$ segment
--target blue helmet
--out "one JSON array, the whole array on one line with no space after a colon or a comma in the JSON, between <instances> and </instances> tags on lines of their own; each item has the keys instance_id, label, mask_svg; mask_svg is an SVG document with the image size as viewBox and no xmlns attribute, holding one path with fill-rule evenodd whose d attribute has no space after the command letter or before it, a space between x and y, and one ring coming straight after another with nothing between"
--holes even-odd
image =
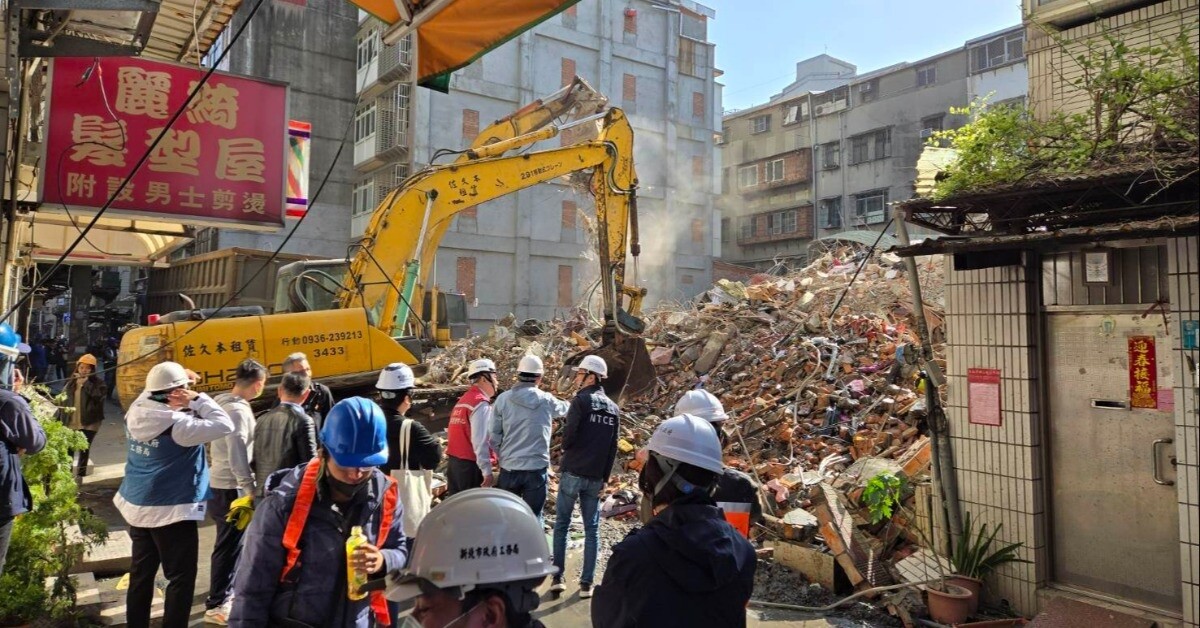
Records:
<instances>
[{"instance_id":1,"label":"blue helmet","mask_svg":"<svg viewBox=\"0 0 1200 628\"><path fill-rule=\"evenodd\" d=\"M11 358L16 358L20 353L21 338L8 322L0 323L0 353Z\"/></svg>"},{"instance_id":2,"label":"blue helmet","mask_svg":"<svg viewBox=\"0 0 1200 628\"><path fill-rule=\"evenodd\" d=\"M353 468L380 466L387 462L389 454L386 433L386 419L382 410L374 401L361 397L352 397L343 400L334 405L325 419L320 439L324 448L339 466Z\"/></svg>"}]
</instances>

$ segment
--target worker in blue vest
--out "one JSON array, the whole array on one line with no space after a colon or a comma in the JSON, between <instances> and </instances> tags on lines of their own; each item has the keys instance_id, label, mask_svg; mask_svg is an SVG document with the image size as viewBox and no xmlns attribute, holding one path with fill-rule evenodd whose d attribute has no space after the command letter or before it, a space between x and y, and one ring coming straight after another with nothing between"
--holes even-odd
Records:
<instances>
[{"instance_id":1,"label":"worker in blue vest","mask_svg":"<svg viewBox=\"0 0 1200 628\"><path fill-rule=\"evenodd\" d=\"M209 489L208 466L204 445L233 432L234 424L226 412L209 396L189 389L194 376L178 363L164 362L154 366L147 375L145 391L134 401L126 415L127 457L125 476L113 501L127 523L132 543L132 557L127 603L127 623L132 628L149 627L156 574L160 565L169 583L165 595L163 627L171 628L187 626L190 615L198 565L198 522L205 518Z\"/></svg>"},{"instance_id":2,"label":"worker in blue vest","mask_svg":"<svg viewBox=\"0 0 1200 628\"><path fill-rule=\"evenodd\" d=\"M402 508L396 482L377 468L388 461L387 428L384 413L376 403L359 396L338 401L328 413L320 434L321 445L317 457L292 469L280 470L268 478L263 499L258 504L243 539L243 547L234 581L234 598L229 626L277 626L364 627L390 624L389 610L381 589L358 599L350 599L348 583L348 561L358 573L374 579L405 566L407 558ZM353 527L360 527L367 539L347 560L346 541Z\"/></svg>"}]
</instances>

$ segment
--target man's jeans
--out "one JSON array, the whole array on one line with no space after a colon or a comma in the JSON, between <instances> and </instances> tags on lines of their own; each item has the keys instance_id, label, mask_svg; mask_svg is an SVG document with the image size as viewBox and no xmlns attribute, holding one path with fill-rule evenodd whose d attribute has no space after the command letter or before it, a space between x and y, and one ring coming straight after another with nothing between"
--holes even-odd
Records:
<instances>
[{"instance_id":1,"label":"man's jeans","mask_svg":"<svg viewBox=\"0 0 1200 628\"><path fill-rule=\"evenodd\" d=\"M0 575L3 574L6 561L6 557L10 542L15 517L0 518Z\"/></svg>"},{"instance_id":2,"label":"man's jeans","mask_svg":"<svg viewBox=\"0 0 1200 628\"><path fill-rule=\"evenodd\" d=\"M556 517L553 540L553 561L558 570L558 576L564 576L567 534L576 501L579 501L585 530L584 561L580 583L590 585L593 581L598 550L599 494L605 484L604 480L581 477L564 472L560 476L560 481L556 504Z\"/></svg>"},{"instance_id":3,"label":"man's jeans","mask_svg":"<svg viewBox=\"0 0 1200 628\"><path fill-rule=\"evenodd\" d=\"M519 496L528 504L541 525L543 518L543 511L547 496L547 468L533 470L509 470L501 469L497 483L497 487L511 492Z\"/></svg>"}]
</instances>

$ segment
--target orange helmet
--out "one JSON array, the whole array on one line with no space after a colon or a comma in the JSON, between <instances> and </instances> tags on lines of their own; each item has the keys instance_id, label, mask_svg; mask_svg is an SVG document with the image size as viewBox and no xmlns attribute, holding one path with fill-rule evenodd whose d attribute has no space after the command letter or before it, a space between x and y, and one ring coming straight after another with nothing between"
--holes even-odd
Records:
<instances>
[{"instance_id":1,"label":"orange helmet","mask_svg":"<svg viewBox=\"0 0 1200 628\"><path fill-rule=\"evenodd\" d=\"M84 354L77 360L77 364L86 364L91 366L96 367L98 363L96 357L90 354Z\"/></svg>"}]
</instances>

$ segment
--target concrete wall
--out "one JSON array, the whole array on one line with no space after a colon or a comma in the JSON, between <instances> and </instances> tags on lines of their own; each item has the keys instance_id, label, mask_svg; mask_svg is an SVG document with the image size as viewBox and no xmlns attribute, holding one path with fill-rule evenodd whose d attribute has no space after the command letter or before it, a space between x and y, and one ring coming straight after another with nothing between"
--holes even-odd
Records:
<instances>
[{"instance_id":1,"label":"concrete wall","mask_svg":"<svg viewBox=\"0 0 1200 628\"><path fill-rule=\"evenodd\" d=\"M357 28L357 8L347 2L310 2L304 7L268 1L227 56L231 72L286 82L290 85L289 112L290 119L312 122L313 132L310 165L310 196L315 194L337 150L353 114L355 98L355 35ZM350 206L353 176L352 159L353 144L349 142L316 204L283 251L329 257L344 257L349 239ZM218 237L219 248L242 247L269 250L276 249L295 224L296 220L288 219L283 230L273 235L223 229ZM251 6L247 2L236 14L229 30L236 30L245 19Z\"/></svg>"},{"instance_id":2,"label":"concrete wall","mask_svg":"<svg viewBox=\"0 0 1200 628\"><path fill-rule=\"evenodd\" d=\"M707 60L699 77L678 72L679 14L654 8L645 0L626 3L637 12L637 34L624 32L624 6L598 0L582 0L573 13L560 14L511 41L454 75L448 95L421 89L415 93L412 155L415 165L425 165L438 148L461 148L474 138L464 138L462 118L464 108L479 112L480 127L562 86L565 58L574 62L575 72L628 113L635 132L634 156L639 178L639 209L642 238L639 283L649 288L648 301L689 297L710 286L713 249L712 225L716 180L708 175L713 171L715 120L719 104L708 47ZM481 330L511 311L519 318L548 318L563 311L558 296L559 266L573 267L572 299L582 298L597 274L594 252L581 234L563 235L561 202L571 199L588 215L592 210L591 196L558 181L518 192L478 208L475 220L459 218L443 239L437 257L436 282L451 290L457 283L456 259L476 256L478 306L468 308L474 329ZM624 76L636 76L636 100L624 100ZM704 237L694 245L691 223L702 220ZM703 112L693 112L693 92L703 94ZM694 176L693 156L702 159L702 174ZM557 147L560 140L551 140L533 149Z\"/></svg>"},{"instance_id":3,"label":"concrete wall","mask_svg":"<svg viewBox=\"0 0 1200 628\"><path fill-rule=\"evenodd\" d=\"M978 98L987 97L989 103L993 104L1017 98L1022 98L1027 96L1029 84L1028 63L1014 63L1001 67L972 74L969 79L968 90L968 100L973 101Z\"/></svg>"}]
</instances>

